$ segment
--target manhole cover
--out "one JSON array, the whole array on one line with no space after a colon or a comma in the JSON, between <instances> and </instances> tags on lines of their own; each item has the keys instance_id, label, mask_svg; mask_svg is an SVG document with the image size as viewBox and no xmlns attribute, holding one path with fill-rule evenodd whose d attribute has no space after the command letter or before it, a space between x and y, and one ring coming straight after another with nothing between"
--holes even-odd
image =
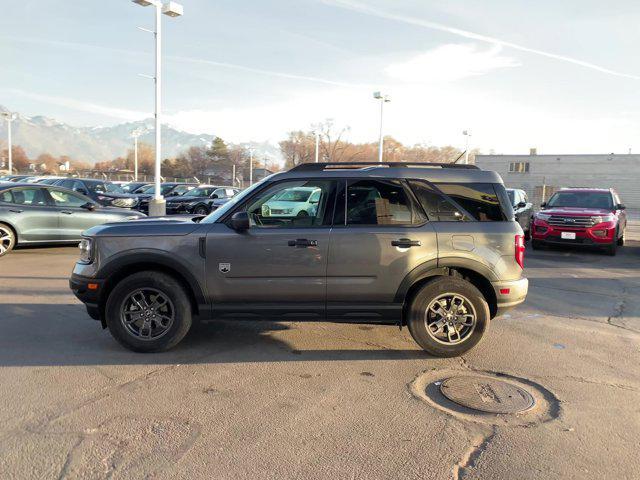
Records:
<instances>
[{"instance_id":1,"label":"manhole cover","mask_svg":"<svg viewBox=\"0 0 640 480\"><path fill-rule=\"evenodd\" d=\"M535 402L533 396L525 390L511 383L494 378L479 376L456 376L444 380L440 387L442 394L450 400L465 407L483 412L501 414L522 412L532 407Z\"/></svg>"}]
</instances>

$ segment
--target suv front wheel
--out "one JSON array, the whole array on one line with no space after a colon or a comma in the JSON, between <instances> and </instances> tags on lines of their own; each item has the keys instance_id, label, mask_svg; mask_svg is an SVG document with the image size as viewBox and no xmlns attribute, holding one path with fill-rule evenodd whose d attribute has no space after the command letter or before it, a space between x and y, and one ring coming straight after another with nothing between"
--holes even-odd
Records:
<instances>
[{"instance_id":1,"label":"suv front wheel","mask_svg":"<svg viewBox=\"0 0 640 480\"><path fill-rule=\"evenodd\" d=\"M108 298L105 311L106 322L112 336L122 345L131 350L138 352L156 352L170 349L182 340L192 325L192 315L190 301L181 284L174 278L164 273L153 271L142 271L126 277L115 286Z\"/></svg>"},{"instance_id":2,"label":"suv front wheel","mask_svg":"<svg viewBox=\"0 0 640 480\"><path fill-rule=\"evenodd\" d=\"M473 285L465 280L454 277L440 277L429 282L418 291L411 304L408 317L408 327L413 338L427 353L439 357L453 357L461 355L473 348L480 340L487 328L490 317L489 307L482 293Z\"/></svg>"}]
</instances>

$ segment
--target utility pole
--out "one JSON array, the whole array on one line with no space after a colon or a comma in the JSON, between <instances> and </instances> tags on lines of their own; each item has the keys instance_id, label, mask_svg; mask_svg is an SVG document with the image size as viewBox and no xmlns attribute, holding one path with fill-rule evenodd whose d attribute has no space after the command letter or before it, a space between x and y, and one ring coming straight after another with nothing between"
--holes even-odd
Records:
<instances>
[{"instance_id":1,"label":"utility pole","mask_svg":"<svg viewBox=\"0 0 640 480\"><path fill-rule=\"evenodd\" d=\"M472 130L468 129L462 132L465 137L466 141L465 150L465 157L464 164L469 164L469 144L471 135L471 131Z\"/></svg>"},{"instance_id":2,"label":"utility pole","mask_svg":"<svg viewBox=\"0 0 640 480\"><path fill-rule=\"evenodd\" d=\"M253 183L253 148L250 148L249 151L250 156L249 169L249 185L250 187Z\"/></svg>"},{"instance_id":3,"label":"utility pole","mask_svg":"<svg viewBox=\"0 0 640 480\"><path fill-rule=\"evenodd\" d=\"M319 161L319 148L320 136L318 131L316 129L315 134L315 163L318 163Z\"/></svg>"},{"instance_id":4,"label":"utility pole","mask_svg":"<svg viewBox=\"0 0 640 480\"><path fill-rule=\"evenodd\" d=\"M7 132L8 154L8 165L9 175L13 174L12 153L12 122L14 119L12 112L2 112L2 116L6 117L7 123Z\"/></svg>"},{"instance_id":5,"label":"utility pole","mask_svg":"<svg viewBox=\"0 0 640 480\"><path fill-rule=\"evenodd\" d=\"M380 117L379 140L379 145L378 160L381 164L383 161L383 148L384 144L383 129L383 123L384 103L387 103L391 101L390 95L384 95L380 92L374 92L373 97L378 100L380 100Z\"/></svg>"}]
</instances>

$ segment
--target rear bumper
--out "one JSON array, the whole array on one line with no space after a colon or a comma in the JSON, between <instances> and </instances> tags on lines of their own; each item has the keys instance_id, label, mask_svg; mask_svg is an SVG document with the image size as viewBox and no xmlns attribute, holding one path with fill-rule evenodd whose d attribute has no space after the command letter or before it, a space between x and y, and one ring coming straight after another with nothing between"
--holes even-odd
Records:
<instances>
[{"instance_id":1,"label":"rear bumper","mask_svg":"<svg viewBox=\"0 0 640 480\"><path fill-rule=\"evenodd\" d=\"M101 292L105 281L103 280L86 277L73 273L69 280L69 284L70 288L74 294L80 301L84 303L90 317L97 320L100 320L100 310L99 305Z\"/></svg>"},{"instance_id":2,"label":"rear bumper","mask_svg":"<svg viewBox=\"0 0 640 480\"><path fill-rule=\"evenodd\" d=\"M528 290L528 279L524 277L518 280L508 281L491 282L496 295L497 303L497 311L496 316L501 315L525 301Z\"/></svg>"}]
</instances>

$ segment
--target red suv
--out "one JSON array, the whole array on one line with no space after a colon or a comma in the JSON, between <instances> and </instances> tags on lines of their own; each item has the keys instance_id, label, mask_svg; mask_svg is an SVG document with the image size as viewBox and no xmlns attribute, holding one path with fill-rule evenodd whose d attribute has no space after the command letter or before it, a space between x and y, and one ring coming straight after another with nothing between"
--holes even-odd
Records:
<instances>
[{"instance_id":1,"label":"red suv","mask_svg":"<svg viewBox=\"0 0 640 480\"><path fill-rule=\"evenodd\" d=\"M615 255L618 247L624 244L624 233L627 222L625 208L616 192L612 189L578 188L566 188L557 192L545 203L541 204L541 210L534 215L534 220L531 236L533 249L538 249L544 244L562 244L604 247L609 255Z\"/></svg>"}]
</instances>

